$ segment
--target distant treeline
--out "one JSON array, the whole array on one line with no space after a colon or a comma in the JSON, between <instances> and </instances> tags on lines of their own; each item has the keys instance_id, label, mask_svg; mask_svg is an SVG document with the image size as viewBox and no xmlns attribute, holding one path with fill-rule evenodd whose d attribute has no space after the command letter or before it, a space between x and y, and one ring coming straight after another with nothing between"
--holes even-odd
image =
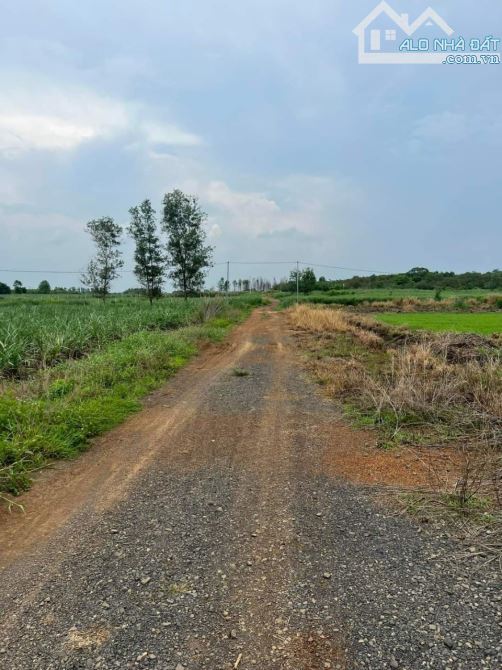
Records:
<instances>
[{"instance_id":1,"label":"distant treeline","mask_svg":"<svg viewBox=\"0 0 502 670\"><path fill-rule=\"evenodd\" d=\"M458 289L462 290L471 289L502 289L502 270L495 270L486 273L470 272L459 274L452 272L436 272L420 267L416 267L405 273L384 275L374 275L362 277L356 276L350 279L330 281L331 288L409 288L434 290L435 289Z\"/></svg>"},{"instance_id":2,"label":"distant treeline","mask_svg":"<svg viewBox=\"0 0 502 670\"><path fill-rule=\"evenodd\" d=\"M470 272L459 274L452 272L441 272L431 271L425 268L416 267L405 273L384 275L356 276L349 279L333 280L321 276L317 278L312 267L299 271L298 286L301 293L308 293L315 290L322 291L350 289L366 289L393 288L435 290L454 289L458 290L479 289L502 290L502 270L495 270L486 273ZM295 293L297 285L296 271L292 271L289 278L271 282L261 277L250 279L235 279L228 284L222 276L218 283L218 292L224 292L228 290L238 292L278 290ZM16 279L12 288L0 281L0 294L19 293L89 293L91 289L80 287L69 288L57 287L52 288L47 280L41 281L37 289L27 289ZM145 295L145 290L141 288L130 288L123 292L129 294Z\"/></svg>"},{"instance_id":3,"label":"distant treeline","mask_svg":"<svg viewBox=\"0 0 502 670\"><path fill-rule=\"evenodd\" d=\"M73 294L86 293L91 293L91 290L83 287L72 287L68 288L64 287L57 287L52 288L47 280L44 280L39 283L38 288L28 288L23 285L21 281L15 280L12 287L0 281L0 295L5 295L13 293L16 294L32 294L69 293Z\"/></svg>"},{"instance_id":4,"label":"distant treeline","mask_svg":"<svg viewBox=\"0 0 502 670\"><path fill-rule=\"evenodd\" d=\"M326 291L350 289L419 289L440 291L446 289L466 290L471 289L482 289L497 290L502 289L502 270L495 270L487 273L471 272L459 274L452 272L436 272L420 267L416 267L405 273L384 275L356 276L349 279L337 280L327 279L321 275L318 279L312 268L306 268L298 272L298 283L296 271L292 271L289 277L273 284L274 289L286 292L295 292L298 286L299 292L306 293L314 291Z\"/></svg>"}]
</instances>

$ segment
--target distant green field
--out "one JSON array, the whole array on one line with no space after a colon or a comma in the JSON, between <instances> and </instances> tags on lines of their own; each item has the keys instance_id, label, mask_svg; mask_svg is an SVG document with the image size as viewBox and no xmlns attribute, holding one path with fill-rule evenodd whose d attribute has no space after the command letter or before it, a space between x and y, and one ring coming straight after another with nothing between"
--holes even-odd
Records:
<instances>
[{"instance_id":1,"label":"distant green field","mask_svg":"<svg viewBox=\"0 0 502 670\"><path fill-rule=\"evenodd\" d=\"M411 297L415 298L426 299L434 298L436 291L434 290L407 288L376 288L374 289L350 289L332 290L328 292L330 295L349 296L357 296L358 298L379 299L394 299ZM481 297L485 297L489 295L500 293L502 291L483 289L465 289L459 290L445 289L441 291L441 298L458 297L472 298Z\"/></svg>"},{"instance_id":2,"label":"distant green field","mask_svg":"<svg viewBox=\"0 0 502 670\"><path fill-rule=\"evenodd\" d=\"M117 425L133 412L141 409L141 398L160 386L180 368L207 342L218 342L257 305L263 304L261 295L248 293L228 300L164 297L150 306L146 299L135 297L113 297L105 304L89 296L83 299L73 296L55 299L19 296L0 301L0 505L5 499L4 493L18 493L29 485L30 473L40 468L50 459L73 457L87 446L91 438Z\"/></svg>"},{"instance_id":3,"label":"distant green field","mask_svg":"<svg viewBox=\"0 0 502 670\"><path fill-rule=\"evenodd\" d=\"M502 312L461 313L449 312L413 312L411 313L389 313L375 314L374 317L378 320L390 325L399 326L404 326L411 329L424 329L434 331L445 331L471 333L490 335L496 333L502 333Z\"/></svg>"},{"instance_id":4,"label":"distant green field","mask_svg":"<svg viewBox=\"0 0 502 670\"><path fill-rule=\"evenodd\" d=\"M204 321L208 302L212 300L216 308L219 300L211 299L191 298L186 301L179 297L163 297L151 306L144 298L133 296L112 296L105 303L88 295L59 295L43 296L28 295L12 295L0 298L0 379L5 375L10 376L52 366L65 360L80 358L113 342L143 331L168 331ZM231 296L229 305L238 309L262 303L262 296L250 292L241 296Z\"/></svg>"},{"instance_id":5,"label":"distant green field","mask_svg":"<svg viewBox=\"0 0 502 670\"><path fill-rule=\"evenodd\" d=\"M436 291L409 288L403 289L383 288L379 289L331 289L327 291L313 291L307 294L300 294L300 301L318 304L349 306L357 306L366 302L393 301L401 299L412 298L423 300L433 300L436 296ZM441 299L454 299L459 302L458 309L464 309L463 301L469 299L483 302L490 296L497 295L502 304L502 291L478 289L465 290L445 290L440 293ZM280 300L280 306L284 308L296 303L296 293L276 291L273 295Z\"/></svg>"}]
</instances>

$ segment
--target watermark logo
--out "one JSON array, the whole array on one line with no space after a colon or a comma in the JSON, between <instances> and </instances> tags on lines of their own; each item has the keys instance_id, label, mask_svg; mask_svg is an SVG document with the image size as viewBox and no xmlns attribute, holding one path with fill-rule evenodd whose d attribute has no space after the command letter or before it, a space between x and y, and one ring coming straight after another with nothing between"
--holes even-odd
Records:
<instances>
[{"instance_id":1,"label":"watermark logo","mask_svg":"<svg viewBox=\"0 0 502 670\"><path fill-rule=\"evenodd\" d=\"M435 10L430 7L411 23L409 14L399 14L386 2L381 2L353 31L358 38L358 56L360 64L501 64L500 48L501 40L492 36L467 38L455 35L455 31Z\"/></svg>"}]
</instances>

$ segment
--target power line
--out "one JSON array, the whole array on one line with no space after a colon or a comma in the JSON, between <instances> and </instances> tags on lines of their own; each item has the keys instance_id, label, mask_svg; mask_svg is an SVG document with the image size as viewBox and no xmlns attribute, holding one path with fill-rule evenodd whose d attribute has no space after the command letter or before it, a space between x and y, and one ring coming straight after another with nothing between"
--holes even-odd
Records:
<instances>
[{"instance_id":1,"label":"power line","mask_svg":"<svg viewBox=\"0 0 502 670\"><path fill-rule=\"evenodd\" d=\"M85 270L74 271L60 270L48 270L40 269L42 270L26 269L0 269L0 272L9 273L27 273L50 274L77 275L84 274ZM134 273L134 270L130 269L121 269L120 272L123 273ZM215 263L212 265L225 265L228 263L226 262Z\"/></svg>"},{"instance_id":2,"label":"power line","mask_svg":"<svg viewBox=\"0 0 502 670\"><path fill-rule=\"evenodd\" d=\"M56 274L80 274L80 272L74 271L70 271L48 270L37 270L15 269L0 269L0 272L11 273L33 273Z\"/></svg>"},{"instance_id":3,"label":"power line","mask_svg":"<svg viewBox=\"0 0 502 670\"><path fill-rule=\"evenodd\" d=\"M393 274L388 271L341 266L337 266L325 264L300 261L223 261L213 263L212 266L233 265L285 265L294 266L298 263L303 266L358 272L362 272L374 274ZM23 269L1 268L0 272L7 273L12 273L49 274L72 275L81 275L85 270L74 271L65 270L29 269ZM134 273L133 269L122 269L121 273Z\"/></svg>"},{"instance_id":4,"label":"power line","mask_svg":"<svg viewBox=\"0 0 502 670\"><path fill-rule=\"evenodd\" d=\"M319 267L331 269L342 270L354 271L359 272L366 272L376 274L393 274L392 272L380 270L373 270L357 268L348 267L340 266L336 266L321 264L301 262L299 264L314 267Z\"/></svg>"},{"instance_id":5,"label":"power line","mask_svg":"<svg viewBox=\"0 0 502 670\"><path fill-rule=\"evenodd\" d=\"M289 265L295 265L298 261L229 261L233 265L282 265L280 264Z\"/></svg>"},{"instance_id":6,"label":"power line","mask_svg":"<svg viewBox=\"0 0 502 670\"><path fill-rule=\"evenodd\" d=\"M44 270L22 269L0 269L0 272L11 273L28 273L51 274L72 274L79 275L86 271L84 270L77 271L55 270ZM121 272L131 273L135 270L121 270Z\"/></svg>"}]
</instances>

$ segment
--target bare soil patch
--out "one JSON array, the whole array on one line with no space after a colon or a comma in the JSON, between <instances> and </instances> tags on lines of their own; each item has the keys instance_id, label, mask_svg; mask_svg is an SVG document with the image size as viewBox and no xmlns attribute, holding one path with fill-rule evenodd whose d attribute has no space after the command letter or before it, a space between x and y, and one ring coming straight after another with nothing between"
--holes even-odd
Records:
<instances>
[{"instance_id":1,"label":"bare soil patch","mask_svg":"<svg viewBox=\"0 0 502 670\"><path fill-rule=\"evenodd\" d=\"M421 449L399 448L388 450L379 449L374 431L363 431L352 428L340 422L334 425L323 456L323 470L328 474L335 477L343 476L352 481L363 484L400 486L404 488L429 487L436 487L439 481L451 486L457 480L461 465L461 457L456 449L452 448L437 450L426 448Z\"/></svg>"}]
</instances>

